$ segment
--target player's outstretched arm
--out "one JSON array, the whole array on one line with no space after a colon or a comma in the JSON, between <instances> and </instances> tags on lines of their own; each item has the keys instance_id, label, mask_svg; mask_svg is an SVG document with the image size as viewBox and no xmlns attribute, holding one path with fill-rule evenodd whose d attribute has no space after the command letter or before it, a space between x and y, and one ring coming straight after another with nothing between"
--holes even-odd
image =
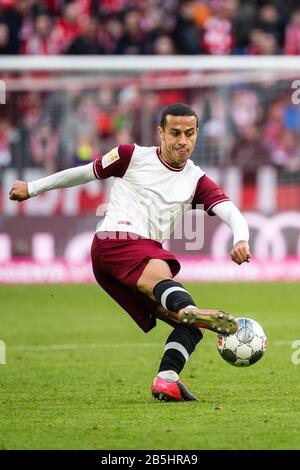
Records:
<instances>
[{"instance_id":1,"label":"player's outstretched arm","mask_svg":"<svg viewBox=\"0 0 300 470\"><path fill-rule=\"evenodd\" d=\"M93 169L93 163L89 163L89 164L65 170L37 180L28 183L26 182L17 180L14 184L9 194L9 198L20 202L32 197L36 196L41 193L47 191L54 189L71 187L74 186L87 183L96 179Z\"/></svg>"},{"instance_id":2,"label":"player's outstretched arm","mask_svg":"<svg viewBox=\"0 0 300 470\"><path fill-rule=\"evenodd\" d=\"M248 242L249 238L249 232L248 225L244 217L236 206L230 201L224 201L226 202L221 202L215 206L212 210L216 215L228 225L231 230L233 234L233 247L230 253L232 261L240 265L244 262L250 262L251 256Z\"/></svg>"}]
</instances>

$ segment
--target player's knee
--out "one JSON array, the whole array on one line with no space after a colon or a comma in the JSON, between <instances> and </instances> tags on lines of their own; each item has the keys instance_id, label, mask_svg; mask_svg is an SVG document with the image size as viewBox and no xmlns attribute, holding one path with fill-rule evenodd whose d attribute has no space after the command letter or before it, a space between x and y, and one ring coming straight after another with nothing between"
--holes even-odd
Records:
<instances>
[{"instance_id":1,"label":"player's knee","mask_svg":"<svg viewBox=\"0 0 300 470\"><path fill-rule=\"evenodd\" d=\"M153 290L152 292L151 284L147 284L147 282L139 280L137 284L137 289L142 293L148 296L152 296Z\"/></svg>"},{"instance_id":2,"label":"player's knee","mask_svg":"<svg viewBox=\"0 0 300 470\"><path fill-rule=\"evenodd\" d=\"M150 260L137 282L137 287L139 291L153 298L154 298L153 294L153 290L156 285L161 281L167 279L171 279L172 275L170 269L168 265L165 261L161 260L157 260L153 259L154 260Z\"/></svg>"},{"instance_id":3,"label":"player's knee","mask_svg":"<svg viewBox=\"0 0 300 470\"><path fill-rule=\"evenodd\" d=\"M154 287L161 281L165 279L160 279L162 278L158 276L154 276L152 277L142 277L138 280L137 285L137 289L144 294L150 297L154 300L156 300L155 295L154 297L153 291Z\"/></svg>"}]
</instances>

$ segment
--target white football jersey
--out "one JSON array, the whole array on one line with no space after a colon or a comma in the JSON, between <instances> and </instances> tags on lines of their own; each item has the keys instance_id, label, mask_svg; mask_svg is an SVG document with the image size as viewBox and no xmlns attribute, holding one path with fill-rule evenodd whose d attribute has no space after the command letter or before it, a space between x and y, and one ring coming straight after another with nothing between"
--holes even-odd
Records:
<instances>
[{"instance_id":1,"label":"white football jersey","mask_svg":"<svg viewBox=\"0 0 300 470\"><path fill-rule=\"evenodd\" d=\"M134 233L144 237L163 242L168 238L184 213L194 204L203 204L204 208L209 212L212 207L219 202L229 199L218 186L207 177L203 171L189 159L183 168L177 168L168 164L161 159L159 147L141 147L133 143L132 145L121 145L94 162L94 175L99 179L114 177L110 198L104 219L97 227L97 231L128 232Z\"/></svg>"}]
</instances>

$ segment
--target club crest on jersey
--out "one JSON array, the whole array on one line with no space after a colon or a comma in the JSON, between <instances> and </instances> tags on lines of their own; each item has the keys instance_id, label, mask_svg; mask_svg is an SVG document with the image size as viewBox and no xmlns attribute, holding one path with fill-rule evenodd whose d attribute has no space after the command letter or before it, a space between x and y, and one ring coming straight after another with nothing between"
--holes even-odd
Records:
<instances>
[{"instance_id":1,"label":"club crest on jersey","mask_svg":"<svg viewBox=\"0 0 300 470\"><path fill-rule=\"evenodd\" d=\"M118 148L116 148L114 149L102 158L102 168L104 169L114 162L120 158L118 152Z\"/></svg>"}]
</instances>

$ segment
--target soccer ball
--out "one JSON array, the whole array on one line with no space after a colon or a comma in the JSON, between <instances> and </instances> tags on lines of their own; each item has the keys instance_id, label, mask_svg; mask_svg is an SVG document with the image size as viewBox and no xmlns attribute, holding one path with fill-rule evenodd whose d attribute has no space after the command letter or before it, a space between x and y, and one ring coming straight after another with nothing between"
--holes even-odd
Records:
<instances>
[{"instance_id":1,"label":"soccer ball","mask_svg":"<svg viewBox=\"0 0 300 470\"><path fill-rule=\"evenodd\" d=\"M217 347L222 358L230 364L239 367L247 367L259 361L265 352L267 344L267 338L260 324L254 320L242 317L237 319L239 327L236 333L227 336L219 334L217 338Z\"/></svg>"}]
</instances>

